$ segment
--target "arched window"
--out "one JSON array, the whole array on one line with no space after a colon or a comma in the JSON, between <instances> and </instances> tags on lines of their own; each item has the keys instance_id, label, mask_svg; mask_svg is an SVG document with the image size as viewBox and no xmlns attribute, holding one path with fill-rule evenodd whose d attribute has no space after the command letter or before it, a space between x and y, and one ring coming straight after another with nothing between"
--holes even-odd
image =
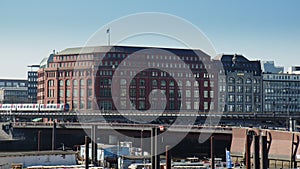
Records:
<instances>
[{"instance_id":1,"label":"arched window","mask_svg":"<svg viewBox=\"0 0 300 169\"><path fill-rule=\"evenodd\" d=\"M228 83L235 83L235 79L232 77L231 77L228 79Z\"/></svg>"},{"instance_id":2,"label":"arched window","mask_svg":"<svg viewBox=\"0 0 300 169\"><path fill-rule=\"evenodd\" d=\"M126 79L121 79L120 84L121 85L123 86L126 85Z\"/></svg>"},{"instance_id":3,"label":"arched window","mask_svg":"<svg viewBox=\"0 0 300 169\"><path fill-rule=\"evenodd\" d=\"M92 86L92 80L90 79L87 80L87 85L90 86Z\"/></svg>"},{"instance_id":4,"label":"arched window","mask_svg":"<svg viewBox=\"0 0 300 169\"><path fill-rule=\"evenodd\" d=\"M59 86L64 86L64 84L63 80L59 80Z\"/></svg>"},{"instance_id":5,"label":"arched window","mask_svg":"<svg viewBox=\"0 0 300 169\"><path fill-rule=\"evenodd\" d=\"M186 86L191 86L191 82L190 81L186 81Z\"/></svg>"},{"instance_id":6,"label":"arched window","mask_svg":"<svg viewBox=\"0 0 300 169\"><path fill-rule=\"evenodd\" d=\"M152 80L152 86L157 86L157 80Z\"/></svg>"},{"instance_id":7,"label":"arched window","mask_svg":"<svg viewBox=\"0 0 300 169\"><path fill-rule=\"evenodd\" d=\"M136 85L136 80L134 79L132 79L130 85Z\"/></svg>"},{"instance_id":8,"label":"arched window","mask_svg":"<svg viewBox=\"0 0 300 169\"><path fill-rule=\"evenodd\" d=\"M247 84L251 84L252 82L253 81L249 78L247 78L246 82Z\"/></svg>"},{"instance_id":9,"label":"arched window","mask_svg":"<svg viewBox=\"0 0 300 169\"><path fill-rule=\"evenodd\" d=\"M166 86L166 81L164 80L161 81L161 86Z\"/></svg>"},{"instance_id":10,"label":"arched window","mask_svg":"<svg viewBox=\"0 0 300 169\"><path fill-rule=\"evenodd\" d=\"M81 86L85 84L83 78L82 80L81 78L80 83Z\"/></svg>"},{"instance_id":11,"label":"arched window","mask_svg":"<svg viewBox=\"0 0 300 169\"><path fill-rule=\"evenodd\" d=\"M182 86L182 81L180 79L178 82L178 86Z\"/></svg>"},{"instance_id":12,"label":"arched window","mask_svg":"<svg viewBox=\"0 0 300 169\"><path fill-rule=\"evenodd\" d=\"M73 80L73 86L77 86L78 85L78 81L76 80L77 79Z\"/></svg>"},{"instance_id":13,"label":"arched window","mask_svg":"<svg viewBox=\"0 0 300 169\"><path fill-rule=\"evenodd\" d=\"M198 87L199 85L198 81L195 81L194 83L194 87Z\"/></svg>"},{"instance_id":14,"label":"arched window","mask_svg":"<svg viewBox=\"0 0 300 169\"><path fill-rule=\"evenodd\" d=\"M172 88L175 84L173 80L171 80L169 84L169 86L172 86Z\"/></svg>"},{"instance_id":15,"label":"arched window","mask_svg":"<svg viewBox=\"0 0 300 169\"><path fill-rule=\"evenodd\" d=\"M69 87L70 85L70 80L66 80L66 86Z\"/></svg>"},{"instance_id":16,"label":"arched window","mask_svg":"<svg viewBox=\"0 0 300 169\"><path fill-rule=\"evenodd\" d=\"M243 83L243 79L242 78L238 78L237 81L238 84L242 84Z\"/></svg>"}]
</instances>

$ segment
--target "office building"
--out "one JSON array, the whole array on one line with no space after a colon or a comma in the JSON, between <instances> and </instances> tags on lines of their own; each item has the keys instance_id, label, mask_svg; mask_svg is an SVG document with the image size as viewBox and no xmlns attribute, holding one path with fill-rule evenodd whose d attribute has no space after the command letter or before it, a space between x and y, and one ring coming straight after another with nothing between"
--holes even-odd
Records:
<instances>
[{"instance_id":1,"label":"office building","mask_svg":"<svg viewBox=\"0 0 300 169\"><path fill-rule=\"evenodd\" d=\"M263 103L264 107L263 108L263 112L269 113L284 114L292 114L299 113L300 109L300 74L290 74L284 73L286 74L263 74Z\"/></svg>"},{"instance_id":2,"label":"office building","mask_svg":"<svg viewBox=\"0 0 300 169\"><path fill-rule=\"evenodd\" d=\"M242 55L232 54L233 55L222 54L217 57L216 60L220 60L223 66L224 72L220 71L223 75L219 76L218 83L218 99L218 107L219 111L230 112L261 112L262 108L262 103L261 99L262 93L261 87L262 83L261 72L261 68L260 61L251 61L246 58Z\"/></svg>"},{"instance_id":3,"label":"office building","mask_svg":"<svg viewBox=\"0 0 300 169\"><path fill-rule=\"evenodd\" d=\"M27 66L28 68L27 72L28 88L28 99L30 103L37 103L37 92L38 78L38 74L37 70L39 69L39 65L29 65Z\"/></svg>"},{"instance_id":4,"label":"office building","mask_svg":"<svg viewBox=\"0 0 300 169\"><path fill-rule=\"evenodd\" d=\"M25 103L29 103L28 96L28 91L27 87L0 87L0 103L3 104L8 104Z\"/></svg>"},{"instance_id":5,"label":"office building","mask_svg":"<svg viewBox=\"0 0 300 169\"><path fill-rule=\"evenodd\" d=\"M156 109L177 110L182 109L187 110L216 111L217 99L216 97L218 73L215 64L208 55L200 50L140 47L118 46L111 47L107 46L98 46L100 47L68 48L52 55L42 63L38 72L38 103L68 103L73 110L79 109L92 110L96 109L107 110L112 110L119 109L130 110L134 108L142 110L152 109ZM190 82L189 78L196 79Z\"/></svg>"}]
</instances>

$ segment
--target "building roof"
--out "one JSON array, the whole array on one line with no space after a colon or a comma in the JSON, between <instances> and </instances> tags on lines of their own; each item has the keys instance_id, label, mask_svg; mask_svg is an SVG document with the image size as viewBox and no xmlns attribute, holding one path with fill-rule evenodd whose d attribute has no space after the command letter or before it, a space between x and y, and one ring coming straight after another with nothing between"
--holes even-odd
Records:
<instances>
[{"instance_id":1,"label":"building roof","mask_svg":"<svg viewBox=\"0 0 300 169\"><path fill-rule=\"evenodd\" d=\"M40 68L47 68L48 67L48 63L53 61L53 58L54 54L51 54L47 57L42 59L42 61L40 63Z\"/></svg>"},{"instance_id":2,"label":"building roof","mask_svg":"<svg viewBox=\"0 0 300 169\"><path fill-rule=\"evenodd\" d=\"M0 87L0 90L7 90L14 91L18 90L21 91L19 90L26 91L29 89L27 87Z\"/></svg>"},{"instance_id":3,"label":"building roof","mask_svg":"<svg viewBox=\"0 0 300 169\"><path fill-rule=\"evenodd\" d=\"M254 71L256 75L256 76L260 76L262 71L261 70L261 65L259 60L250 61L245 57L243 55L235 54L222 54L213 59L218 60L220 60L221 61L223 65L223 69L226 70L225 74L227 74L227 71L232 72L238 71L239 72L250 71Z\"/></svg>"},{"instance_id":4,"label":"building roof","mask_svg":"<svg viewBox=\"0 0 300 169\"><path fill-rule=\"evenodd\" d=\"M151 54L151 49L154 49L152 54L165 54L168 52L170 52L177 55L195 55L195 54L203 56L210 57L209 55L199 49L194 49L174 48L162 48L152 47L124 46L91 46L89 47L83 47L69 48L65 49L62 51L57 53L56 55L67 55L78 54L82 53L82 54L110 52L115 52L132 53L137 52L147 54Z\"/></svg>"},{"instance_id":5,"label":"building roof","mask_svg":"<svg viewBox=\"0 0 300 169\"><path fill-rule=\"evenodd\" d=\"M232 62L234 57L235 57L237 62L249 62L249 60L245 57L243 55L237 54L221 54L214 58L215 60L219 60L223 62Z\"/></svg>"}]
</instances>

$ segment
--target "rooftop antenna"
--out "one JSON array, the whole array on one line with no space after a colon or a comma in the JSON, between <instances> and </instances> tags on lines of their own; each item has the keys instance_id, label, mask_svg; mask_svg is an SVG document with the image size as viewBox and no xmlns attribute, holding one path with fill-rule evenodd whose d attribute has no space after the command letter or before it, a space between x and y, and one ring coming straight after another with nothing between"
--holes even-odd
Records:
<instances>
[{"instance_id":1,"label":"rooftop antenna","mask_svg":"<svg viewBox=\"0 0 300 169\"><path fill-rule=\"evenodd\" d=\"M108 46L110 46L110 29L109 27L106 31L106 32L108 35Z\"/></svg>"}]
</instances>

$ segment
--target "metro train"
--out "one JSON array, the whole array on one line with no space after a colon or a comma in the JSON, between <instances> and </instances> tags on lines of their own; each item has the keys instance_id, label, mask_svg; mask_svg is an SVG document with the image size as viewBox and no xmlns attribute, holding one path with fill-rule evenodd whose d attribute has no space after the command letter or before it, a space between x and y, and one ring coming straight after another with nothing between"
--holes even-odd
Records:
<instances>
[{"instance_id":1,"label":"metro train","mask_svg":"<svg viewBox=\"0 0 300 169\"><path fill-rule=\"evenodd\" d=\"M65 112L69 111L69 105L67 104L0 104L0 112Z\"/></svg>"}]
</instances>

